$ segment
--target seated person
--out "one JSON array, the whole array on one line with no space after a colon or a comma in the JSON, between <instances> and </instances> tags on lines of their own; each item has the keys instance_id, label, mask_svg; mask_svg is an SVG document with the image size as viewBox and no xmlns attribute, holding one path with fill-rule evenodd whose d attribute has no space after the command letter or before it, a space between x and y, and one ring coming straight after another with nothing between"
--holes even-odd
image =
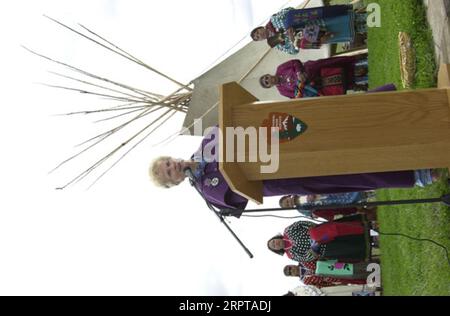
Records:
<instances>
[{"instance_id":1,"label":"seated person","mask_svg":"<svg viewBox=\"0 0 450 316\"><path fill-rule=\"evenodd\" d=\"M313 285L319 288L330 286L342 285L355 284L366 284L369 273L366 270L368 263L362 263L354 264L358 272L350 277L342 278L331 276L326 276L316 275L316 262L315 261L311 262L304 262L297 265L286 265L283 270L285 275L289 277L298 277L303 284L308 285Z\"/></svg>"},{"instance_id":2,"label":"seated person","mask_svg":"<svg viewBox=\"0 0 450 316\"><path fill-rule=\"evenodd\" d=\"M300 60L294 59L286 62L278 66L275 75L265 74L260 79L260 83L263 88L270 88L275 86L281 95L292 99L299 98L320 96L341 95L345 94L349 90L367 90L367 75L368 71L367 64L367 59L365 55L360 56L338 57L323 59L315 61L309 61L303 64ZM390 89L392 86L385 86Z\"/></svg>"},{"instance_id":3,"label":"seated person","mask_svg":"<svg viewBox=\"0 0 450 316\"><path fill-rule=\"evenodd\" d=\"M367 261L370 257L370 242L369 227L364 217L360 216L349 216L337 221L318 225L308 221L299 221L287 227L282 235L280 234L273 237L267 243L268 248L273 252L280 255L286 254L288 258L301 263L319 260L336 260L349 263Z\"/></svg>"},{"instance_id":4,"label":"seated person","mask_svg":"<svg viewBox=\"0 0 450 316\"><path fill-rule=\"evenodd\" d=\"M347 208L344 206L368 201L368 199L375 193L369 192L351 192L347 193L343 193L322 195L306 195L302 196L296 195L289 195L283 196L279 201L280 208L296 208L301 214L314 219L319 218L323 218L329 221L341 218L341 217L356 214L365 214L370 221L376 220L376 207L370 208L351 207ZM341 208L318 209L314 209L314 206L326 206L329 205L341 205Z\"/></svg>"},{"instance_id":5,"label":"seated person","mask_svg":"<svg viewBox=\"0 0 450 316\"><path fill-rule=\"evenodd\" d=\"M296 35L298 39L298 34L315 25L321 25L322 28L328 28L332 31L326 31L326 36L321 36L319 44L333 42L345 42L352 41L354 36L354 23L352 6L346 5L333 5L313 8L295 9L290 7L286 8L271 16L270 21L263 27L256 28L251 32L251 36L254 41L259 41L266 40L270 47L275 47L284 52L291 54L298 54L300 42L296 40ZM304 48L314 48L308 47L304 46ZM333 37L329 35L333 33Z\"/></svg>"}]
</instances>

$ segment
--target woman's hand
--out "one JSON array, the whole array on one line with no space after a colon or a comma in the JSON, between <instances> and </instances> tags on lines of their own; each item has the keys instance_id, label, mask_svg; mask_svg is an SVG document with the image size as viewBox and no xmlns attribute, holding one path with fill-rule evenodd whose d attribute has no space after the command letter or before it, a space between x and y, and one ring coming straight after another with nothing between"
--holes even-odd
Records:
<instances>
[{"instance_id":1,"label":"woman's hand","mask_svg":"<svg viewBox=\"0 0 450 316\"><path fill-rule=\"evenodd\" d=\"M311 246L310 250L312 255L313 255L315 259L316 258L320 257L320 244L318 242L314 241L313 241L311 245Z\"/></svg>"},{"instance_id":2,"label":"woman's hand","mask_svg":"<svg viewBox=\"0 0 450 316\"><path fill-rule=\"evenodd\" d=\"M309 253L313 258L315 260L317 260L320 256L320 254L319 254L312 249L311 250L310 248Z\"/></svg>"},{"instance_id":3,"label":"woman's hand","mask_svg":"<svg viewBox=\"0 0 450 316\"><path fill-rule=\"evenodd\" d=\"M286 34L290 40L294 43L295 41L295 33L293 28L291 27L286 30Z\"/></svg>"},{"instance_id":4,"label":"woman's hand","mask_svg":"<svg viewBox=\"0 0 450 316\"><path fill-rule=\"evenodd\" d=\"M334 37L334 33L328 32L327 32L321 37L320 41L322 44L327 42L328 41L332 38Z\"/></svg>"},{"instance_id":5,"label":"woman's hand","mask_svg":"<svg viewBox=\"0 0 450 316\"><path fill-rule=\"evenodd\" d=\"M306 75L302 72L297 72L297 77L300 82L306 82L307 80L307 79Z\"/></svg>"}]
</instances>

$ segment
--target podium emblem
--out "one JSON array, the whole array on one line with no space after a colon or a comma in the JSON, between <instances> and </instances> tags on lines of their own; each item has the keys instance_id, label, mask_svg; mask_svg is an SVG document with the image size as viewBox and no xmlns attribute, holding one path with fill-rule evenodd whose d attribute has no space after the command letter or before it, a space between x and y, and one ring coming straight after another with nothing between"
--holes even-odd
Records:
<instances>
[{"instance_id":1,"label":"podium emblem","mask_svg":"<svg viewBox=\"0 0 450 316\"><path fill-rule=\"evenodd\" d=\"M271 137L270 133L272 127L276 127L278 130L277 134L272 136L278 137L280 143L285 143L290 141L294 139L305 132L308 128L306 123L295 117L289 114L277 112L269 113L269 118L264 120L261 127L267 127L268 131L267 143L270 143Z\"/></svg>"}]
</instances>

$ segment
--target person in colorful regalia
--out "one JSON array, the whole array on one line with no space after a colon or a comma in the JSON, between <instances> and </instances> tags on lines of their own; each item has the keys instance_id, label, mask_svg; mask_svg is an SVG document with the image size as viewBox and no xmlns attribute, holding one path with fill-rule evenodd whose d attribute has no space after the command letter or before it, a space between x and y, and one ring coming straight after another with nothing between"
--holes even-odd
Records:
<instances>
[{"instance_id":1,"label":"person in colorful regalia","mask_svg":"<svg viewBox=\"0 0 450 316\"><path fill-rule=\"evenodd\" d=\"M366 271L367 269L368 263L363 262L355 264L354 265L358 272L349 277L345 277L317 275L316 272L316 261L311 262L303 262L296 265L286 265L283 270L285 276L292 277L298 277L303 284L308 285L313 285L319 288L331 286L342 285L355 284L362 285L367 283L367 279L370 273Z\"/></svg>"},{"instance_id":2,"label":"person in colorful regalia","mask_svg":"<svg viewBox=\"0 0 450 316\"><path fill-rule=\"evenodd\" d=\"M361 262L367 261L370 257L371 253L371 248L369 230L370 228L364 217L358 215L356 216L349 216L333 222L329 222L318 225L312 222L306 221L299 221L292 224L285 229L283 234L276 235L267 242L268 249L279 255L285 255L290 259L301 263L310 262L314 262L318 260L337 260L348 263Z\"/></svg>"},{"instance_id":3,"label":"person in colorful regalia","mask_svg":"<svg viewBox=\"0 0 450 316\"><path fill-rule=\"evenodd\" d=\"M302 214L313 219L322 218L331 221L345 216L357 214L365 214L369 220L373 221L376 220L376 207L367 208L357 207L345 207L348 205L366 202L375 197L375 194L372 190L367 192L353 192L332 194L320 195L307 195L303 196L295 195L287 195L280 198L279 202L280 208L296 208ZM324 206L333 206L333 208L323 209L324 208L317 209L317 207L322 207Z\"/></svg>"},{"instance_id":4,"label":"person in colorful regalia","mask_svg":"<svg viewBox=\"0 0 450 316\"><path fill-rule=\"evenodd\" d=\"M320 48L322 44L342 43L353 42L355 35L355 31L363 32L360 26L362 21L366 22L367 16L360 12L355 13L351 5L335 5L304 9L286 8L271 16L270 21L264 26L258 27L252 30L251 36L254 41L258 41L267 40L268 45L289 54L297 54L299 49Z\"/></svg>"},{"instance_id":5,"label":"person in colorful regalia","mask_svg":"<svg viewBox=\"0 0 450 316\"><path fill-rule=\"evenodd\" d=\"M262 87L267 89L275 86L281 95L293 99L308 97L339 95L346 94L348 90L364 91L367 90L368 79L367 56L350 56L348 57L337 57L324 59L303 63L297 59L290 60L278 66L275 75L266 74L260 77L260 83ZM383 91L390 91L394 89L392 85L385 85Z\"/></svg>"}]
</instances>

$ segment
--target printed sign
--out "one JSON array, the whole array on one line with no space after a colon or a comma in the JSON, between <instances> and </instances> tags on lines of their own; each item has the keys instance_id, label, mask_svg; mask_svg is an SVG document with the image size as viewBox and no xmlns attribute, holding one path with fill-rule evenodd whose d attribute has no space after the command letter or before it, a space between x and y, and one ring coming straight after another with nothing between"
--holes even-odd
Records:
<instances>
[{"instance_id":1,"label":"printed sign","mask_svg":"<svg viewBox=\"0 0 450 316\"><path fill-rule=\"evenodd\" d=\"M316 275L327 276L352 276L354 271L354 269L353 264L336 262L335 260L330 260L328 261L317 261L316 266Z\"/></svg>"},{"instance_id":2,"label":"printed sign","mask_svg":"<svg viewBox=\"0 0 450 316\"><path fill-rule=\"evenodd\" d=\"M269 118L264 120L261 127L267 127L268 131L268 137L267 137L269 144L271 139L270 134L271 128L274 127L278 128L278 133L274 136L279 138L279 143L285 143L290 141L302 134L306 131L308 127L304 122L297 118L289 114L276 112L271 112L273 113L269 113Z\"/></svg>"}]
</instances>

